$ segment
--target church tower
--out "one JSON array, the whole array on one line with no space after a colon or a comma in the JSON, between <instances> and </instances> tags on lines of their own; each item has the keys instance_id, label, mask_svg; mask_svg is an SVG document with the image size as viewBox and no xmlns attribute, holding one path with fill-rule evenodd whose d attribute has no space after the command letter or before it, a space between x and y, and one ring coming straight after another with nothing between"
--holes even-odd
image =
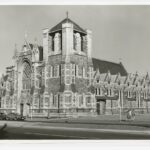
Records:
<instances>
[{"instance_id":1,"label":"church tower","mask_svg":"<svg viewBox=\"0 0 150 150\"><path fill-rule=\"evenodd\" d=\"M45 98L50 99L49 108L51 113L50 114L58 112L61 113L69 114L71 113L75 115L84 114L84 113L93 114L95 113L95 98L93 92L92 79L93 81L93 67L91 55L92 49L92 32L89 30L84 30L78 25L70 19L69 20L68 16L58 24L52 28L43 30L43 49L45 64L45 89L46 89L45 93ZM49 97L46 95L50 95Z\"/></svg>"}]
</instances>

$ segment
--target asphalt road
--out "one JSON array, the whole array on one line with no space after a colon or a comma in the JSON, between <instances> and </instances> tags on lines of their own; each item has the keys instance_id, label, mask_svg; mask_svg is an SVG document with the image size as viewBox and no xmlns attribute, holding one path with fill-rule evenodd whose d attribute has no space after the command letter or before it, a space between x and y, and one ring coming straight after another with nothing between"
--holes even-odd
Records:
<instances>
[{"instance_id":1,"label":"asphalt road","mask_svg":"<svg viewBox=\"0 0 150 150\"><path fill-rule=\"evenodd\" d=\"M28 127L24 127L20 126L21 127L14 127L8 126L2 131L0 131L0 139L2 140L6 139L21 140L26 140L33 139L31 140L43 139L47 140L62 139L118 139L150 139L150 134L144 134L124 132L125 133L119 132L111 132L104 130L106 131L99 131L92 129L87 129L83 128L83 131L80 127L80 129L76 128L60 128L56 127L55 129L54 125L52 128L45 129L47 128L42 128L42 125L41 128Z\"/></svg>"}]
</instances>

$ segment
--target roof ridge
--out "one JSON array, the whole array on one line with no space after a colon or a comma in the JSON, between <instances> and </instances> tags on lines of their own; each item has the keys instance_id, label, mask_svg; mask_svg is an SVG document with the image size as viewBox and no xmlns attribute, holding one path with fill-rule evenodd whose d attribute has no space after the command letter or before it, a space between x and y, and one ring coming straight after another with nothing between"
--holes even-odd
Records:
<instances>
[{"instance_id":1,"label":"roof ridge","mask_svg":"<svg viewBox=\"0 0 150 150\"><path fill-rule=\"evenodd\" d=\"M116 65L121 64L119 61L119 63L111 61L98 58L92 57L92 59L96 59L101 61L110 62L108 63L118 64Z\"/></svg>"},{"instance_id":2,"label":"roof ridge","mask_svg":"<svg viewBox=\"0 0 150 150\"><path fill-rule=\"evenodd\" d=\"M124 74L126 76L127 75L127 71L126 70L122 65L122 64L106 60L104 60L92 57L92 58L94 69L99 68L99 69L101 73L104 72L108 72L108 69L110 71L111 75L118 74L118 71L122 77Z\"/></svg>"},{"instance_id":3,"label":"roof ridge","mask_svg":"<svg viewBox=\"0 0 150 150\"><path fill-rule=\"evenodd\" d=\"M86 30L81 27L76 23L69 18L68 18L72 23L73 21L73 23L84 31L84 30Z\"/></svg>"},{"instance_id":4,"label":"roof ridge","mask_svg":"<svg viewBox=\"0 0 150 150\"><path fill-rule=\"evenodd\" d=\"M54 32L58 31L62 29L62 26L61 25L66 22L69 22L73 24L74 26L74 30L78 31L82 33L86 33L85 29L84 29L81 27L76 23L69 18L66 18L64 19L50 29L50 32Z\"/></svg>"}]
</instances>

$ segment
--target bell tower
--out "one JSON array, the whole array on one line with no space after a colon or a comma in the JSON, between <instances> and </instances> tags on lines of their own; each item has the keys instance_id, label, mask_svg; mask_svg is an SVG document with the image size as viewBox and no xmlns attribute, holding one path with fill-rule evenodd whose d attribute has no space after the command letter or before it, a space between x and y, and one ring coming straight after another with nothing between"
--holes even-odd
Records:
<instances>
[{"instance_id":1,"label":"bell tower","mask_svg":"<svg viewBox=\"0 0 150 150\"><path fill-rule=\"evenodd\" d=\"M91 56L92 48L92 32L89 30L85 30L78 25L68 17L68 12L67 17L51 29L43 29L43 45L45 65L45 83L47 91L50 95L50 107L60 109L64 112L69 111L77 112L76 108L81 109L85 109L85 114L89 108L92 113L96 110L95 107L95 98L93 93L91 89L93 77L92 73L93 67Z\"/></svg>"}]
</instances>

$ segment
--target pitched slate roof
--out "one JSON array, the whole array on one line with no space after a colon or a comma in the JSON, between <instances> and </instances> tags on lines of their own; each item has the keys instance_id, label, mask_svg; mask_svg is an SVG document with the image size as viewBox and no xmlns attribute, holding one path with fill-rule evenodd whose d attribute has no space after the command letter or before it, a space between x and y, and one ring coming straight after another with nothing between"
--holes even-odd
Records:
<instances>
[{"instance_id":1,"label":"pitched slate roof","mask_svg":"<svg viewBox=\"0 0 150 150\"><path fill-rule=\"evenodd\" d=\"M55 26L52 28L51 28L50 32L54 32L62 30L62 24L66 23L69 22L67 23L72 23L73 25L74 30L82 33L86 34L86 31L83 29L78 25L70 19L68 18L66 18L63 20Z\"/></svg>"},{"instance_id":2,"label":"pitched slate roof","mask_svg":"<svg viewBox=\"0 0 150 150\"><path fill-rule=\"evenodd\" d=\"M92 58L94 70L99 69L100 71L100 73L107 73L109 70L112 75L120 73L121 76L126 76L127 75L127 71L126 70L122 64L123 63L116 63L102 60L94 58Z\"/></svg>"}]
</instances>

